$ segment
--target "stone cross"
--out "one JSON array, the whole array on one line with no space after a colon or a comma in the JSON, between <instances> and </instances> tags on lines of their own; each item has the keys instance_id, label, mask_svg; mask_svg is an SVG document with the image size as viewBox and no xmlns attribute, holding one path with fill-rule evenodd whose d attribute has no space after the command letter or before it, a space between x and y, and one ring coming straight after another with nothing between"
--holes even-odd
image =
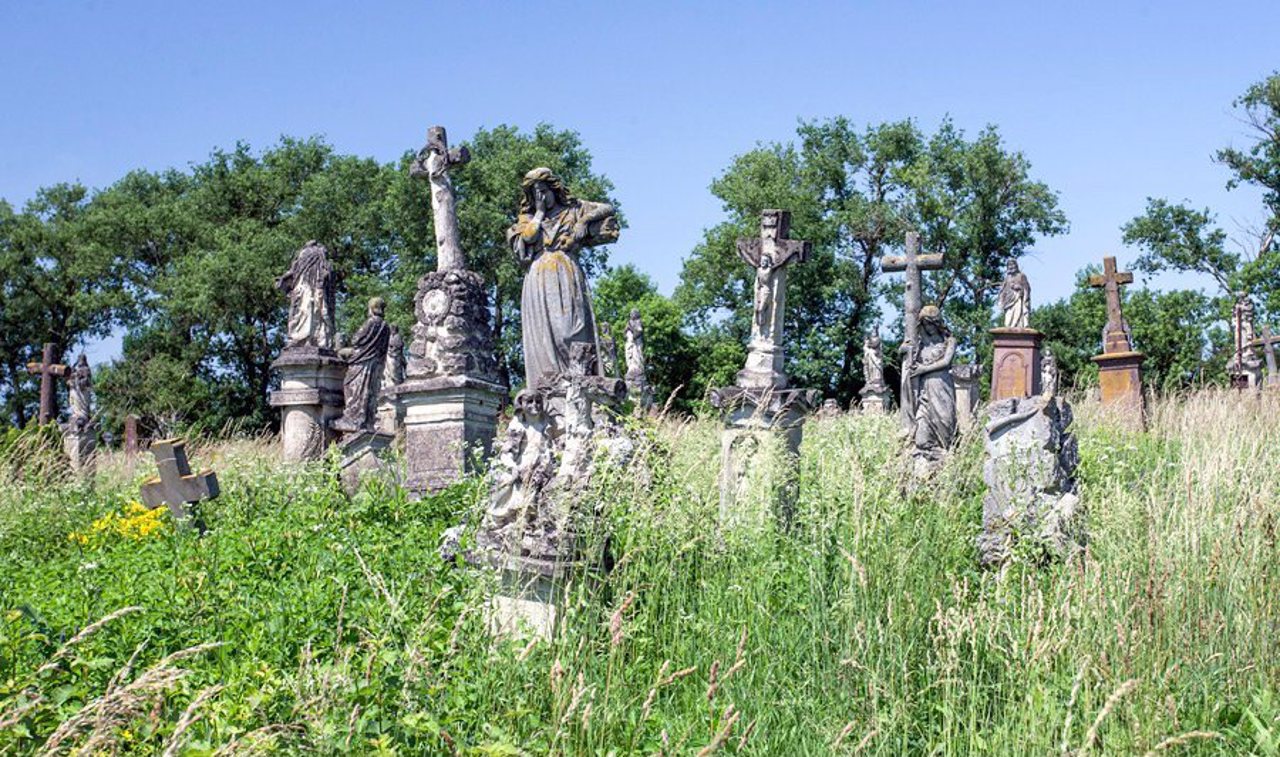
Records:
<instances>
[{"instance_id":1,"label":"stone cross","mask_svg":"<svg viewBox=\"0 0 1280 757\"><path fill-rule=\"evenodd\" d=\"M466 147L449 150L445 128L441 126L433 126L428 130L427 143L418 154L410 169L410 176L417 178L425 177L430 181L432 206L438 255L437 271L461 270L465 268L465 259L461 248L453 188L449 174L450 170L469 162L470 154Z\"/></svg>"},{"instance_id":2,"label":"stone cross","mask_svg":"<svg viewBox=\"0 0 1280 757\"><path fill-rule=\"evenodd\" d=\"M920 238L917 232L911 231L906 234L905 254L901 256L886 256L881 259L881 270L887 273L904 272L904 290L903 341L901 351L904 366L911 346L916 342L916 334L920 311L923 305L921 271L938 270L943 267L943 255L936 253L920 253ZM904 424L914 424L914 409L904 402L899 410ZM901 370L901 397L905 398L910 396L908 384L910 380L906 370Z\"/></svg>"},{"instance_id":3,"label":"stone cross","mask_svg":"<svg viewBox=\"0 0 1280 757\"><path fill-rule=\"evenodd\" d=\"M1274 343L1280 339L1273 336L1269 325L1263 324L1261 327L1262 338L1254 341L1260 341L1264 350L1267 372L1266 383L1270 385L1280 382L1280 373L1277 373L1277 361Z\"/></svg>"},{"instance_id":4,"label":"stone cross","mask_svg":"<svg viewBox=\"0 0 1280 757\"><path fill-rule=\"evenodd\" d=\"M167 506L175 521L181 524L187 522L189 515L187 505L217 497L220 492L216 476L212 471L206 470L193 474L187 458L184 442L176 439L167 439L154 442L150 448L156 460L159 476L143 483L141 490L142 498L147 507L154 509L163 505Z\"/></svg>"},{"instance_id":5,"label":"stone cross","mask_svg":"<svg viewBox=\"0 0 1280 757\"><path fill-rule=\"evenodd\" d=\"M737 239L737 252L742 259L756 269L752 334L745 368L738 374L737 385L744 388L786 388L787 380L783 369L784 351L782 346L787 270L791 261L804 262L812 246L808 241L789 239L791 217L789 211L766 208L761 215L761 229L759 237Z\"/></svg>"},{"instance_id":6,"label":"stone cross","mask_svg":"<svg viewBox=\"0 0 1280 757\"><path fill-rule=\"evenodd\" d=\"M42 362L29 362L26 367L29 374L40 375L40 396L38 420L41 425L45 424L57 418L57 401L56 388L53 381L54 377L67 376L70 372L70 367L55 362L55 345L51 343L44 343Z\"/></svg>"},{"instance_id":7,"label":"stone cross","mask_svg":"<svg viewBox=\"0 0 1280 757\"><path fill-rule=\"evenodd\" d=\"M1118 272L1115 257L1104 257L1104 273L1089 276L1089 285L1096 288L1103 288L1106 296L1108 318L1104 333L1103 353L1108 354L1132 351L1127 325L1122 316L1119 286L1134 282L1134 278L1131 272Z\"/></svg>"}]
</instances>

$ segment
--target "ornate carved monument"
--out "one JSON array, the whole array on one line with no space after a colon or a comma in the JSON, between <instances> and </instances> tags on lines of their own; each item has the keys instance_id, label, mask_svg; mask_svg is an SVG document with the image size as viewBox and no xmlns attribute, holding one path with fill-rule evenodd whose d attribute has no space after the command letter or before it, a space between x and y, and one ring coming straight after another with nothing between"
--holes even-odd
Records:
<instances>
[{"instance_id":1,"label":"ornate carved monument","mask_svg":"<svg viewBox=\"0 0 1280 757\"><path fill-rule=\"evenodd\" d=\"M884 379L884 365L882 341L878 330L878 326L874 326L870 333L864 338L862 354L864 385L860 391L862 412L885 413L890 409L891 393Z\"/></svg>"},{"instance_id":2,"label":"ornate carved monument","mask_svg":"<svg viewBox=\"0 0 1280 757\"><path fill-rule=\"evenodd\" d=\"M270 394L270 406L282 408L281 434L284 460L289 463L318 459L335 436L329 424L343 412L342 385L345 367L335 350L334 305L336 279L324 247L313 239L297 252L288 271L276 280L276 287L289 297L289 307L285 347L271 367L281 375L281 388Z\"/></svg>"},{"instance_id":3,"label":"ornate carved monument","mask_svg":"<svg viewBox=\"0 0 1280 757\"><path fill-rule=\"evenodd\" d=\"M68 371L70 416L67 423L62 426L64 449L73 471L79 473L92 471L94 467L94 453L97 446L98 426L92 409L93 401L92 374L86 355L82 353L73 367Z\"/></svg>"},{"instance_id":4,"label":"ornate carved monument","mask_svg":"<svg viewBox=\"0 0 1280 757\"><path fill-rule=\"evenodd\" d=\"M397 413L403 417L406 468L404 485L417 496L446 487L471 469L477 453L487 457L495 434L497 417L506 389L499 381L484 277L466 269L458 228L454 194L450 171L470 161L466 148L449 148L444 127L436 126L428 130L427 141L410 168L411 176L429 181L437 247L437 269L420 278L415 300L415 323L403 383L384 388L384 398L397 406Z\"/></svg>"},{"instance_id":5,"label":"ornate carved monument","mask_svg":"<svg viewBox=\"0 0 1280 757\"><path fill-rule=\"evenodd\" d=\"M745 510L744 504L751 501L772 503L775 516L787 521L795 494L796 460L803 433L803 422L818 401L818 391L789 389L784 369L784 340L785 288L788 265L806 260L810 244L789 238L790 213L783 210L763 210L759 237L737 240L739 257L756 269L752 334L745 368L737 374L736 386L711 390L711 403L721 411L723 421L720 493L722 522L732 525L758 526L768 522L769 512ZM773 448L781 437L783 462L778 476L772 481L757 481L760 452ZM763 497L745 497L746 487L763 486L772 493Z\"/></svg>"},{"instance_id":6,"label":"ornate carved monument","mask_svg":"<svg viewBox=\"0 0 1280 757\"><path fill-rule=\"evenodd\" d=\"M374 297L369 301L367 319L352 338L350 345L339 350L338 355L347 364L344 379L344 413L330 425L332 429L342 434L341 445L342 452L341 477L348 492L354 492L362 475L382 468L381 457L394 438L394 434L377 430L376 423L379 394L385 373L391 331L384 319L385 304L382 298Z\"/></svg>"},{"instance_id":7,"label":"ornate carved monument","mask_svg":"<svg viewBox=\"0 0 1280 757\"><path fill-rule=\"evenodd\" d=\"M1240 291L1237 295L1232 314L1232 355L1228 362L1227 370L1232 386L1238 389L1260 390L1262 385L1262 362L1255 350L1254 307L1251 300L1246 292Z\"/></svg>"},{"instance_id":8,"label":"ornate carved monument","mask_svg":"<svg viewBox=\"0 0 1280 757\"><path fill-rule=\"evenodd\" d=\"M1102 404L1112 409L1116 418L1126 424L1141 427L1144 422L1144 411L1140 367L1145 357L1142 353L1134 350L1129 326L1121 312L1120 286L1133 282L1132 272L1118 272L1115 257L1105 257L1104 262L1104 274L1090 276L1090 286L1105 289L1108 318L1102 332L1103 354L1091 358L1099 367L1099 381Z\"/></svg>"},{"instance_id":9,"label":"ornate carved monument","mask_svg":"<svg viewBox=\"0 0 1280 757\"><path fill-rule=\"evenodd\" d=\"M1030 286L1026 276L1019 269L1016 260L1009 260L1005 277L997 299L1002 310L1002 327L992 329L994 347L991 398L993 402L1012 397L1030 397L1040 393L1040 351L1044 334L1029 327L1030 301Z\"/></svg>"}]
</instances>

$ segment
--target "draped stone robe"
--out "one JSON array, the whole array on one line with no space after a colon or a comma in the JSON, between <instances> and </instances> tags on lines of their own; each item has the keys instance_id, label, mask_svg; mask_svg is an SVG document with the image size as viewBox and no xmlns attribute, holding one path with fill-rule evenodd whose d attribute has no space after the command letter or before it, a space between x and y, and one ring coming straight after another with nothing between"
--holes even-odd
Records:
<instances>
[{"instance_id":1,"label":"draped stone robe","mask_svg":"<svg viewBox=\"0 0 1280 757\"><path fill-rule=\"evenodd\" d=\"M940 458L952 445L956 434L957 418L955 388L950 359L940 368L912 378L915 426L914 443L917 452L931 459ZM947 352L954 350L953 337L928 334L922 329L917 335L921 343L915 365L927 365L943 359Z\"/></svg>"},{"instance_id":2,"label":"draped stone robe","mask_svg":"<svg viewBox=\"0 0 1280 757\"><path fill-rule=\"evenodd\" d=\"M287 331L287 346L309 345L323 349L333 349L334 343L335 282L333 270L321 245L311 244L299 251L287 272L277 280L277 287L289 294L290 301Z\"/></svg>"},{"instance_id":3,"label":"draped stone robe","mask_svg":"<svg viewBox=\"0 0 1280 757\"><path fill-rule=\"evenodd\" d=\"M378 395L386 368L386 363L390 334L390 329L381 316L371 315L353 337L344 380L345 409L340 423L334 426L340 430L371 429L374 424Z\"/></svg>"}]
</instances>

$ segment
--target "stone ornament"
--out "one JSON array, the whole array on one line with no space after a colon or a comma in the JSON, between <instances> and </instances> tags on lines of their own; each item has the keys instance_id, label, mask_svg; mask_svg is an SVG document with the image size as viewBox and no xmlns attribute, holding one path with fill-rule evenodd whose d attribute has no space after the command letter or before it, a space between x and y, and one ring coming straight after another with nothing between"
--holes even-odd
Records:
<instances>
[{"instance_id":1,"label":"stone ornament","mask_svg":"<svg viewBox=\"0 0 1280 757\"><path fill-rule=\"evenodd\" d=\"M862 359L865 388L864 394L867 390L881 392L887 388L884 379L884 365L882 341L877 329L873 329L864 339L862 350Z\"/></svg>"},{"instance_id":2,"label":"stone ornament","mask_svg":"<svg viewBox=\"0 0 1280 757\"><path fill-rule=\"evenodd\" d=\"M1006 274L998 294L998 301L1003 313L1003 327L1015 329L1028 329L1031 309L1029 279L1020 270L1016 260L1010 258L1006 267Z\"/></svg>"},{"instance_id":3,"label":"stone ornament","mask_svg":"<svg viewBox=\"0 0 1280 757\"><path fill-rule=\"evenodd\" d=\"M328 260L326 247L312 239L297 252L288 271L276 279L275 287L289 296L289 310L286 337L286 349L308 347L327 352L334 350L335 329L334 325L336 280L335 274Z\"/></svg>"},{"instance_id":4,"label":"stone ornament","mask_svg":"<svg viewBox=\"0 0 1280 757\"><path fill-rule=\"evenodd\" d=\"M944 322L937 306L929 305L921 309L916 333L917 343L913 345L907 361L910 393L903 401L904 405L910 403L914 424L913 443L916 474L928 475L938 468L955 442L957 426L956 396L952 370L957 341Z\"/></svg>"},{"instance_id":5,"label":"stone ornament","mask_svg":"<svg viewBox=\"0 0 1280 757\"><path fill-rule=\"evenodd\" d=\"M390 336L390 329L383 319L385 304L382 298L376 297L369 301L367 319L351 340L351 345L340 350L338 355L346 361L347 368L343 384L344 410L342 417L333 423L333 430L345 432L371 431L374 427L378 395L385 370Z\"/></svg>"},{"instance_id":6,"label":"stone ornament","mask_svg":"<svg viewBox=\"0 0 1280 757\"><path fill-rule=\"evenodd\" d=\"M142 502L151 509L167 505L174 520L181 528L193 525L202 532L205 526L198 519L192 524L188 506L204 500L217 498L220 492L216 474L206 469L194 474L189 464L184 442L177 439L167 439L154 442L149 447L156 460L158 476L145 481L141 488Z\"/></svg>"},{"instance_id":7,"label":"stone ornament","mask_svg":"<svg viewBox=\"0 0 1280 757\"><path fill-rule=\"evenodd\" d=\"M575 198L549 168L541 167L526 173L522 183L519 216L506 233L507 242L520 261L529 266L522 285L521 311L523 346L527 386L535 386L570 370L570 346L578 342L596 345L597 333L588 284L576 257L581 248L615 242L620 234L615 209L608 203L583 201ZM600 374L598 362L589 372Z\"/></svg>"},{"instance_id":8,"label":"stone ornament","mask_svg":"<svg viewBox=\"0 0 1280 757\"><path fill-rule=\"evenodd\" d=\"M1262 361L1255 350L1254 306L1247 293L1243 291L1237 293L1232 313L1233 352L1226 366L1233 385L1238 388L1260 389L1262 384Z\"/></svg>"}]
</instances>

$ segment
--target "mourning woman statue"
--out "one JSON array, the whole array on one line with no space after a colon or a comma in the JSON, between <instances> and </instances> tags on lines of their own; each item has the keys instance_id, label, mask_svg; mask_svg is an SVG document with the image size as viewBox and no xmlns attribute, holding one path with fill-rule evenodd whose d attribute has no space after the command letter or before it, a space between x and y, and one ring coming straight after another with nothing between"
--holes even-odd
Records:
<instances>
[{"instance_id":1,"label":"mourning woman statue","mask_svg":"<svg viewBox=\"0 0 1280 757\"><path fill-rule=\"evenodd\" d=\"M863 349L863 363L864 377L866 386L871 387L878 391L884 388L882 343L878 331L874 329L864 338Z\"/></svg>"},{"instance_id":2,"label":"mourning woman statue","mask_svg":"<svg viewBox=\"0 0 1280 757\"><path fill-rule=\"evenodd\" d=\"M998 300L1003 312L1003 324L1004 328L1029 329L1030 299L1030 286L1026 275L1020 271L1016 260L1010 259L1007 264L1005 278L999 291Z\"/></svg>"},{"instance_id":3,"label":"mourning woman statue","mask_svg":"<svg viewBox=\"0 0 1280 757\"><path fill-rule=\"evenodd\" d=\"M586 279L576 256L581 248L616 241L619 234L615 211L611 204L584 201L574 198L549 168L532 169L523 179L518 220L506 233L507 241L520 260L529 265L522 287L521 312L527 386L535 386L543 379L569 371L569 347L575 343L588 343L596 347L597 333ZM598 361L590 372L600 373Z\"/></svg>"},{"instance_id":4,"label":"mourning woman statue","mask_svg":"<svg viewBox=\"0 0 1280 757\"><path fill-rule=\"evenodd\" d=\"M275 287L289 296L289 308L286 349L302 346L309 346L328 351L334 349L335 274L327 258L327 249L312 239L295 256L288 271L275 280Z\"/></svg>"},{"instance_id":5,"label":"mourning woman statue","mask_svg":"<svg viewBox=\"0 0 1280 757\"><path fill-rule=\"evenodd\" d=\"M371 430L374 425L378 395L386 367L386 359L390 336L390 329L383 319L385 304L382 298L376 297L370 300L368 307L368 318L352 338L350 346L342 348L338 355L348 362L344 383L345 406L343 416L332 424L334 430L348 432Z\"/></svg>"},{"instance_id":6,"label":"mourning woman statue","mask_svg":"<svg viewBox=\"0 0 1280 757\"><path fill-rule=\"evenodd\" d=\"M917 334L918 347L912 349L909 372L913 391L915 428L914 443L916 457L935 463L941 460L954 441L957 425L955 389L951 368L957 342L943 321L937 306L929 304L920 310Z\"/></svg>"},{"instance_id":7,"label":"mourning woman statue","mask_svg":"<svg viewBox=\"0 0 1280 757\"><path fill-rule=\"evenodd\" d=\"M69 375L69 399L70 409L69 426L71 431L78 433L82 432L92 424L92 374L86 355L80 354Z\"/></svg>"}]
</instances>

